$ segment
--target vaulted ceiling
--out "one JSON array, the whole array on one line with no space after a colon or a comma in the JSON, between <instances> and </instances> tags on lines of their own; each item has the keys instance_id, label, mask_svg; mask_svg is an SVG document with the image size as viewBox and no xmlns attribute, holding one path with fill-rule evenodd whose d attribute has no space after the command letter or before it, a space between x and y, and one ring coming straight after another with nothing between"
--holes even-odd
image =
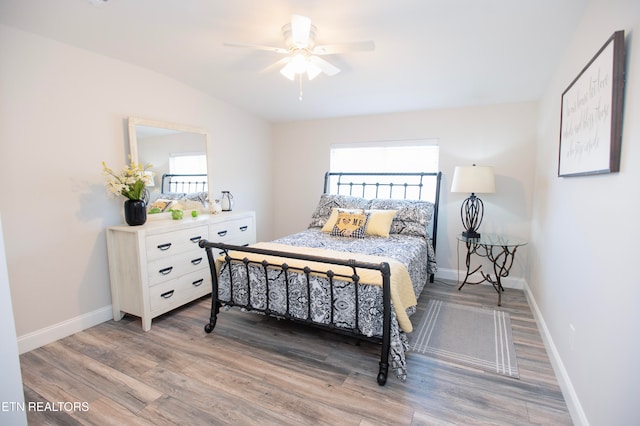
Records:
<instances>
[{"instance_id":1,"label":"vaulted ceiling","mask_svg":"<svg viewBox=\"0 0 640 426\"><path fill-rule=\"evenodd\" d=\"M11 26L146 68L173 78L208 94L273 122L384 113L485 104L538 100L571 39L588 0L297 0L0 0L0 24ZM289 22L292 14L309 16L317 28L316 44L372 40L376 50L323 56L342 70L335 76L320 75L312 81L302 80L303 99L299 100L299 81L286 80L275 68L263 70L283 56L277 53L224 46L225 42L251 43L284 47L281 27Z\"/></svg>"}]
</instances>

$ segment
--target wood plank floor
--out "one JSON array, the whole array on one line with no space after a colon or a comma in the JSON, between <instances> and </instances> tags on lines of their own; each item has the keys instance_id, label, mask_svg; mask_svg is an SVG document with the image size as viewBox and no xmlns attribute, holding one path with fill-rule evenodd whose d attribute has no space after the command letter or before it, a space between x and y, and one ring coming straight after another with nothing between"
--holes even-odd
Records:
<instances>
[{"instance_id":1,"label":"wood plank floor","mask_svg":"<svg viewBox=\"0 0 640 426\"><path fill-rule=\"evenodd\" d=\"M401 383L391 371L387 386L379 387L376 381L379 347L369 342L358 343L349 338L233 309L221 313L215 330L209 336L202 330L208 316L209 299L202 299L154 320L150 332L143 332L139 318L127 316L120 322L109 321L20 356L26 401L58 404L59 410L27 411L29 425L93 424L97 425L178 424L201 425L221 424L334 425L426 425L461 424L524 425L528 424L559 425L572 423L532 314L522 291L506 289L501 309L510 313L521 379L516 379L459 366L413 353L407 355L409 378ZM488 308L496 307L497 295L489 286L468 286L459 292L452 283L437 282L426 286L418 305L423 308L429 298ZM75 410L69 409L73 402L86 404Z\"/></svg>"}]
</instances>

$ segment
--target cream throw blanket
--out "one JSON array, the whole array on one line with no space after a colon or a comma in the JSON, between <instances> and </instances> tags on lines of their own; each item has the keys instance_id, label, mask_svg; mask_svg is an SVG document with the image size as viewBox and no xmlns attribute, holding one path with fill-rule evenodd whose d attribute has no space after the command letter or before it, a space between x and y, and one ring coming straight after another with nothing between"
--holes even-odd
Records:
<instances>
[{"instance_id":1,"label":"cream throw blanket","mask_svg":"<svg viewBox=\"0 0 640 426\"><path fill-rule=\"evenodd\" d=\"M377 263L387 262L390 266L391 273L390 278L390 289L391 297L400 328L409 334L413 329L412 324L406 312L407 308L418 305L409 274L404 264L396 260L380 256L343 252L325 249L305 247L293 247L289 245L267 242L261 242L250 246L254 248L295 253L299 254L347 260L353 259L360 262ZM318 270L326 270L330 269L337 274L352 275L352 267L336 265L287 258L286 263L291 267L302 267L306 266ZM357 273L362 284L382 286L382 276L379 270L357 268ZM252 261L260 262L264 260L276 264L283 264L283 258L276 256L267 256L245 252L231 251L231 256L235 258L246 258ZM224 262L224 255L218 258L219 263Z\"/></svg>"}]
</instances>

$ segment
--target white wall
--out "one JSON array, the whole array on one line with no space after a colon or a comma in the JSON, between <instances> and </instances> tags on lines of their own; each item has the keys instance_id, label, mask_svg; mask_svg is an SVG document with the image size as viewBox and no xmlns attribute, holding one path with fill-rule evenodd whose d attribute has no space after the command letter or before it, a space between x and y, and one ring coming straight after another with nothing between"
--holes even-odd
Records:
<instances>
[{"instance_id":1,"label":"white wall","mask_svg":"<svg viewBox=\"0 0 640 426\"><path fill-rule=\"evenodd\" d=\"M464 266L463 259L458 260L456 234L461 233L460 206L467 194L450 193L451 179L455 165L492 165L496 174L496 194L480 194L485 206L485 216L480 232L500 232L529 239L532 203L537 112L537 104L532 102L440 110L430 110L406 113L298 122L274 125L274 238L307 228L322 191L324 173L329 169L329 150L331 144L342 142L417 139L440 139L440 168L443 174L437 256L440 277L457 278L457 268ZM512 273L513 277L523 280L526 246L517 257ZM464 256L464 248L460 247L460 256Z\"/></svg>"},{"instance_id":2,"label":"white wall","mask_svg":"<svg viewBox=\"0 0 640 426\"><path fill-rule=\"evenodd\" d=\"M20 409L24 404L24 393L19 360L14 319L6 260L2 222L0 219L0 325L0 371L0 377L2 377L2 384L0 388L0 403L5 404L0 411L0 423L13 426L27 425L26 411Z\"/></svg>"},{"instance_id":3,"label":"white wall","mask_svg":"<svg viewBox=\"0 0 640 426\"><path fill-rule=\"evenodd\" d=\"M567 52L541 102L532 232L533 243L530 252L528 283L549 337L548 345L576 423L596 425L627 425L640 423L640 406L637 401L640 394L640 279L635 268L638 257L636 234L640 204L638 186L640 182L640 58L640 3L636 0L593 0L586 12ZM627 70L621 165L619 173L585 177L558 178L557 173L561 94L615 30L626 31L627 51ZM570 324L576 329L571 333Z\"/></svg>"},{"instance_id":4,"label":"white wall","mask_svg":"<svg viewBox=\"0 0 640 426\"><path fill-rule=\"evenodd\" d=\"M234 192L237 210L248 209L257 210L259 236L271 221L271 200L270 196L271 165L263 159L271 156L271 124L225 104L160 74L4 26L0 26L0 91L0 178L1 186L0 209L3 213L7 258L17 333L23 350L30 348L24 339L37 341L40 333L50 336L72 332L110 318L110 296L104 227L122 222L121 207L124 199L110 199L103 185L101 160L113 168L120 168L128 161L127 116L134 116L167 121L207 129L210 133L209 153L214 156L211 188L214 195L224 189Z\"/></svg>"}]
</instances>

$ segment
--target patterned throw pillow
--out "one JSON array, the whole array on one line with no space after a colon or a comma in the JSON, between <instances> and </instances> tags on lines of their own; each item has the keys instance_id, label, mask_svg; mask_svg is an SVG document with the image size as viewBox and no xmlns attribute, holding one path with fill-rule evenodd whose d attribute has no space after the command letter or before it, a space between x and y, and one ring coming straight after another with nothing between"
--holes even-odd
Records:
<instances>
[{"instance_id":1,"label":"patterned throw pillow","mask_svg":"<svg viewBox=\"0 0 640 426\"><path fill-rule=\"evenodd\" d=\"M333 228L331 235L355 238L364 238L366 229L367 220L369 215L364 213L339 212L338 214L336 223Z\"/></svg>"},{"instance_id":2,"label":"patterned throw pillow","mask_svg":"<svg viewBox=\"0 0 640 426\"><path fill-rule=\"evenodd\" d=\"M363 210L368 208L369 200L363 198L344 195L323 194L313 214L309 227L323 227L326 223L332 212L333 208L354 209L358 209Z\"/></svg>"},{"instance_id":3,"label":"patterned throw pillow","mask_svg":"<svg viewBox=\"0 0 640 426\"><path fill-rule=\"evenodd\" d=\"M197 192L186 194L183 199L185 199L191 201L195 201L199 202L202 206L206 207L208 204L208 192Z\"/></svg>"},{"instance_id":4,"label":"patterned throw pillow","mask_svg":"<svg viewBox=\"0 0 640 426\"><path fill-rule=\"evenodd\" d=\"M342 212L353 213L364 213L363 209L353 209L333 208L331 213L325 224L322 228L322 232L331 233L336 223L338 218L338 214Z\"/></svg>"},{"instance_id":5,"label":"patterned throw pillow","mask_svg":"<svg viewBox=\"0 0 640 426\"><path fill-rule=\"evenodd\" d=\"M398 211L392 223L390 231L391 234L396 234L415 235L424 237L428 237L428 227L433 215L434 207L433 203L426 201L421 201L394 199L375 199L371 201L370 209L378 209L389 210L393 209Z\"/></svg>"}]
</instances>

